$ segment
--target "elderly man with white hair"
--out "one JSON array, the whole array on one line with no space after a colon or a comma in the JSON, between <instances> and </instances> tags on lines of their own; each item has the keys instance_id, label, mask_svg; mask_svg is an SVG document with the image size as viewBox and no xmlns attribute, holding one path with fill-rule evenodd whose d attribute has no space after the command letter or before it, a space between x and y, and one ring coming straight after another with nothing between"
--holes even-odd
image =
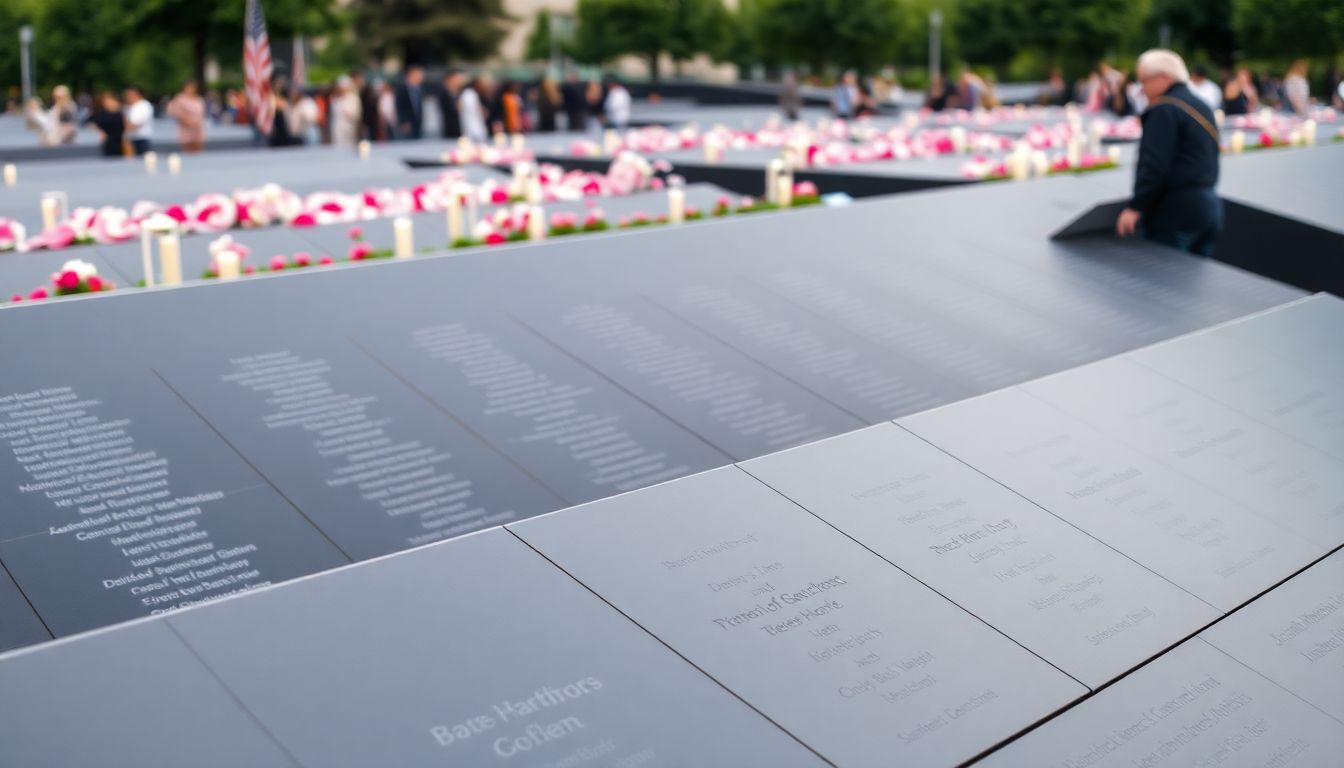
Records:
<instances>
[{"instance_id":1,"label":"elderly man with white hair","mask_svg":"<svg viewBox=\"0 0 1344 768\"><path fill-rule=\"evenodd\" d=\"M1147 239L1200 255L1212 256L1214 243L1222 225L1222 204L1214 190L1219 174L1220 137L1211 108L1188 88L1189 74L1181 57L1171 51L1154 49L1139 56L1136 75L1150 106L1142 116L1143 129L1131 201L1115 223L1118 235L1128 236L1141 229Z\"/></svg>"}]
</instances>

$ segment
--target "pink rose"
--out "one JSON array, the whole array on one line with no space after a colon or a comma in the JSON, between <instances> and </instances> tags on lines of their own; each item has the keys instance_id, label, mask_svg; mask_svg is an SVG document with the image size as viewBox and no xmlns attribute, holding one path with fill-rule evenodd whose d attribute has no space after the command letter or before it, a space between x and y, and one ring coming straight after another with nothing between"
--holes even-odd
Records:
<instances>
[{"instance_id":1,"label":"pink rose","mask_svg":"<svg viewBox=\"0 0 1344 768\"><path fill-rule=\"evenodd\" d=\"M324 255L318 260L319 265L329 265L333 263L333 258L329 255Z\"/></svg>"},{"instance_id":2,"label":"pink rose","mask_svg":"<svg viewBox=\"0 0 1344 768\"><path fill-rule=\"evenodd\" d=\"M276 255L270 260L269 264L271 271L278 271L283 270L286 266L286 260L284 256L280 255Z\"/></svg>"},{"instance_id":3,"label":"pink rose","mask_svg":"<svg viewBox=\"0 0 1344 768\"><path fill-rule=\"evenodd\" d=\"M486 237L484 241L486 245L498 245L506 242L505 236L498 232L491 232Z\"/></svg>"},{"instance_id":4,"label":"pink rose","mask_svg":"<svg viewBox=\"0 0 1344 768\"><path fill-rule=\"evenodd\" d=\"M180 223L186 222L188 218L187 214L184 208L180 205L175 204L167 207L164 212L167 216L172 218L176 221Z\"/></svg>"},{"instance_id":5,"label":"pink rose","mask_svg":"<svg viewBox=\"0 0 1344 768\"><path fill-rule=\"evenodd\" d=\"M77 288L81 282L78 273L71 271L65 271L56 277L55 282L58 287L65 290L71 290Z\"/></svg>"},{"instance_id":6,"label":"pink rose","mask_svg":"<svg viewBox=\"0 0 1344 768\"><path fill-rule=\"evenodd\" d=\"M294 261L296 265L302 267L311 265L311 256L306 252L299 252L294 255Z\"/></svg>"},{"instance_id":7,"label":"pink rose","mask_svg":"<svg viewBox=\"0 0 1344 768\"><path fill-rule=\"evenodd\" d=\"M628 216L623 216L618 219L618 227L627 227L632 222Z\"/></svg>"},{"instance_id":8,"label":"pink rose","mask_svg":"<svg viewBox=\"0 0 1344 768\"><path fill-rule=\"evenodd\" d=\"M99 292L105 289L104 283L98 276L94 275L89 277L86 282L89 290L93 292ZM106 287L110 287L110 283L109 285Z\"/></svg>"},{"instance_id":9,"label":"pink rose","mask_svg":"<svg viewBox=\"0 0 1344 768\"><path fill-rule=\"evenodd\" d=\"M250 275L255 274L256 269L254 265L246 265L243 271L244 273Z\"/></svg>"},{"instance_id":10,"label":"pink rose","mask_svg":"<svg viewBox=\"0 0 1344 768\"><path fill-rule=\"evenodd\" d=\"M46 233L46 239L47 247L53 249L60 249L65 248L72 244L78 235L73 228L65 224L61 224Z\"/></svg>"},{"instance_id":11,"label":"pink rose","mask_svg":"<svg viewBox=\"0 0 1344 768\"><path fill-rule=\"evenodd\" d=\"M32 300L39 300L48 298L48 293L45 288L40 287L30 292L28 298Z\"/></svg>"},{"instance_id":12,"label":"pink rose","mask_svg":"<svg viewBox=\"0 0 1344 768\"><path fill-rule=\"evenodd\" d=\"M11 302L15 302L15 303L23 301L23 296L19 294L15 294L11 296Z\"/></svg>"},{"instance_id":13,"label":"pink rose","mask_svg":"<svg viewBox=\"0 0 1344 768\"><path fill-rule=\"evenodd\" d=\"M795 184L794 191L794 196L805 197L811 197L816 196L820 193L814 182L808 181L800 181Z\"/></svg>"},{"instance_id":14,"label":"pink rose","mask_svg":"<svg viewBox=\"0 0 1344 768\"><path fill-rule=\"evenodd\" d=\"M343 209L341 205L333 201L329 201L321 205L320 208L323 212L334 213L343 213Z\"/></svg>"},{"instance_id":15,"label":"pink rose","mask_svg":"<svg viewBox=\"0 0 1344 768\"><path fill-rule=\"evenodd\" d=\"M295 227L311 227L317 225L316 217L309 213L301 213L294 218L291 222L291 225Z\"/></svg>"},{"instance_id":16,"label":"pink rose","mask_svg":"<svg viewBox=\"0 0 1344 768\"><path fill-rule=\"evenodd\" d=\"M349 251L349 258L356 261L365 259L373 250L372 246L366 243L360 242L352 246Z\"/></svg>"},{"instance_id":17,"label":"pink rose","mask_svg":"<svg viewBox=\"0 0 1344 768\"><path fill-rule=\"evenodd\" d=\"M490 200L492 204L501 204L509 202L509 195L506 189L500 188L496 188L491 191Z\"/></svg>"},{"instance_id":18,"label":"pink rose","mask_svg":"<svg viewBox=\"0 0 1344 768\"><path fill-rule=\"evenodd\" d=\"M357 242L362 240L364 235L362 228L358 226L349 228L347 235L349 239Z\"/></svg>"}]
</instances>

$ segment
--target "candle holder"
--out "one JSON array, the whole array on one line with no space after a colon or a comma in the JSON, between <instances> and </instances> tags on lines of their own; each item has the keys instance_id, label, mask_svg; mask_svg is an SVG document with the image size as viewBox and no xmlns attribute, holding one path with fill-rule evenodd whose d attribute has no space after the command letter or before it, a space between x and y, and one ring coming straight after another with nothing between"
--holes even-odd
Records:
<instances>
[{"instance_id":1,"label":"candle holder","mask_svg":"<svg viewBox=\"0 0 1344 768\"><path fill-rule=\"evenodd\" d=\"M48 230L54 228L59 222L64 221L68 218L68 196L62 191L42 192L41 205L43 217L43 229Z\"/></svg>"}]
</instances>

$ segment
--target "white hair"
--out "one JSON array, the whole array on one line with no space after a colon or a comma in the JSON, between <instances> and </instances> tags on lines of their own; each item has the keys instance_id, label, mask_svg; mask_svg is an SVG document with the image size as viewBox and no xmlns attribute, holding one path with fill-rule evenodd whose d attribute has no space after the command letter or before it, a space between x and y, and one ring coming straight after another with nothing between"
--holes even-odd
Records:
<instances>
[{"instance_id":1,"label":"white hair","mask_svg":"<svg viewBox=\"0 0 1344 768\"><path fill-rule=\"evenodd\" d=\"M1136 69L1149 74L1163 74L1169 76L1177 82L1182 83L1188 82L1190 78L1187 67L1181 56L1172 51L1164 49L1152 49L1143 53L1138 59Z\"/></svg>"}]
</instances>

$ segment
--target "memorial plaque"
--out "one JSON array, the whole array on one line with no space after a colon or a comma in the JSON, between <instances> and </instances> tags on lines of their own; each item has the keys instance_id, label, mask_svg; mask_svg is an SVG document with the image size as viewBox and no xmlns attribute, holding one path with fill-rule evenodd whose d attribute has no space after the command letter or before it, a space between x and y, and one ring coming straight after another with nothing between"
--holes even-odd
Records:
<instances>
[{"instance_id":1,"label":"memorial plaque","mask_svg":"<svg viewBox=\"0 0 1344 768\"><path fill-rule=\"evenodd\" d=\"M4 382L11 388L0 396L0 447L11 460L0 460L0 483L9 499L0 522L0 559L52 632L58 636L196 603L340 565L349 561L317 529L258 476L153 373L103 369L67 374L47 384L34 383L46 377L7 370Z\"/></svg>"},{"instance_id":2,"label":"memorial plaque","mask_svg":"<svg viewBox=\"0 0 1344 768\"><path fill-rule=\"evenodd\" d=\"M744 463L742 468L1072 676L1093 688L1108 682L1201 629L1222 615L1210 606L894 424L885 424Z\"/></svg>"},{"instance_id":3,"label":"memorial plaque","mask_svg":"<svg viewBox=\"0 0 1344 768\"><path fill-rule=\"evenodd\" d=\"M686 321L697 326L870 423L886 420L945 403L946 389L957 387L956 383L937 376L863 338L811 316L790 303L742 279L720 284L703 283L654 289L654 299Z\"/></svg>"},{"instance_id":4,"label":"memorial plaque","mask_svg":"<svg viewBox=\"0 0 1344 768\"><path fill-rule=\"evenodd\" d=\"M0 689L6 703L0 720L0 766L73 766L132 765L143 768L295 766L294 762L262 729L165 624L153 620L0 658Z\"/></svg>"},{"instance_id":5,"label":"memorial plaque","mask_svg":"<svg viewBox=\"0 0 1344 768\"><path fill-rule=\"evenodd\" d=\"M568 356L509 317L501 317L490 323L483 313L470 320L418 328L393 340L385 334L360 336L361 344L372 354L571 504L602 498L729 463L730 458Z\"/></svg>"},{"instance_id":6,"label":"memorial plaque","mask_svg":"<svg viewBox=\"0 0 1344 768\"><path fill-rule=\"evenodd\" d=\"M184 360L163 367L164 377L235 447L351 557L358 560L432 542L555 509L564 504L490 447L405 385L352 343L289 339L288 346L224 342L210 361Z\"/></svg>"},{"instance_id":7,"label":"memorial plaque","mask_svg":"<svg viewBox=\"0 0 1344 768\"><path fill-rule=\"evenodd\" d=\"M1222 611L1231 610L1312 561L1321 547L1262 517L1237 501L1201 485L1015 387L900 420L899 424Z\"/></svg>"},{"instance_id":8,"label":"memorial plaque","mask_svg":"<svg viewBox=\"0 0 1344 768\"><path fill-rule=\"evenodd\" d=\"M1035 367L1022 362L1015 353L992 344L979 334L960 327L955 323L934 322L926 307L906 306L885 297L874 296L851 280L840 280L832 271L824 274L814 269L799 268L772 272L755 278L765 287L803 309L870 339L894 353L960 385L947 392L947 400L954 400L1017 383L1032 377Z\"/></svg>"},{"instance_id":9,"label":"memorial plaque","mask_svg":"<svg viewBox=\"0 0 1344 768\"><path fill-rule=\"evenodd\" d=\"M1320 562L1247 605L1203 633L1203 639L1344 723L1344 605L1344 550Z\"/></svg>"},{"instance_id":10,"label":"memorial plaque","mask_svg":"<svg viewBox=\"0 0 1344 768\"><path fill-rule=\"evenodd\" d=\"M740 470L728 467L517 524L511 529L580 581L733 692L834 763L841 765L947 765L965 761L1056 711L1086 691L1083 686Z\"/></svg>"},{"instance_id":11,"label":"memorial plaque","mask_svg":"<svg viewBox=\"0 0 1344 768\"><path fill-rule=\"evenodd\" d=\"M1114 358L1024 385L1025 390L1116 437L1208 487L1215 488L1317 545L1317 557L1344 543L1344 462L1303 444L1126 358Z\"/></svg>"},{"instance_id":12,"label":"memorial plaque","mask_svg":"<svg viewBox=\"0 0 1344 768\"><path fill-rule=\"evenodd\" d=\"M863 426L862 421L688 325L657 306L641 299L611 299L547 307L536 306L522 310L520 316L529 326L610 379L736 459L750 458Z\"/></svg>"},{"instance_id":13,"label":"memorial plaque","mask_svg":"<svg viewBox=\"0 0 1344 768\"><path fill-rule=\"evenodd\" d=\"M1247 342L1295 365L1317 377L1334 381L1344 381L1344 355L1339 354L1340 329L1344 327L1344 299L1328 294L1319 294L1250 319L1220 328L1219 332Z\"/></svg>"},{"instance_id":14,"label":"memorial plaque","mask_svg":"<svg viewBox=\"0 0 1344 768\"><path fill-rule=\"evenodd\" d=\"M295 583L206 610L174 615L173 626L299 763L312 766L657 765L822 765L817 756L655 640L501 528Z\"/></svg>"},{"instance_id":15,"label":"memorial plaque","mask_svg":"<svg viewBox=\"0 0 1344 768\"><path fill-rule=\"evenodd\" d=\"M1159 765L1208 767L1225 766L1321 767L1335 765L1344 749L1344 726L1201 640L1195 638L985 759L980 765L1044 768L1154 768Z\"/></svg>"},{"instance_id":16,"label":"memorial plaque","mask_svg":"<svg viewBox=\"0 0 1344 768\"><path fill-rule=\"evenodd\" d=\"M20 591L6 572L0 567L0 652L25 645L51 639L51 636Z\"/></svg>"},{"instance_id":17,"label":"memorial plaque","mask_svg":"<svg viewBox=\"0 0 1344 768\"><path fill-rule=\"evenodd\" d=\"M1134 352L1132 359L1215 400L1337 458L1344 458L1344 383L1319 377L1298 366L1245 343L1223 329L1214 329ZM1331 350L1323 349L1320 354L1329 355Z\"/></svg>"}]
</instances>

